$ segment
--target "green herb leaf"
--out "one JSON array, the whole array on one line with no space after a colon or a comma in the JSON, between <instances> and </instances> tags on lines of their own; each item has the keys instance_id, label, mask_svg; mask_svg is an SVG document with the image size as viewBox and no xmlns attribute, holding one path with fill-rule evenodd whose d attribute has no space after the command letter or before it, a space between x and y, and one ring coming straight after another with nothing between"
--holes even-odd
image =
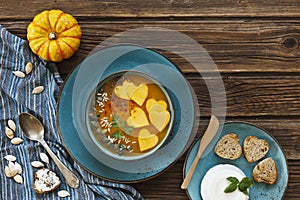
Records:
<instances>
[{"instance_id":1,"label":"green herb leaf","mask_svg":"<svg viewBox=\"0 0 300 200\"><path fill-rule=\"evenodd\" d=\"M126 126L126 122L124 121L123 120L120 124L120 127L125 127Z\"/></svg>"},{"instance_id":2,"label":"green herb leaf","mask_svg":"<svg viewBox=\"0 0 300 200\"><path fill-rule=\"evenodd\" d=\"M134 128L130 126L126 126L125 128L124 126L124 132L128 135L130 135L130 133L133 129Z\"/></svg>"},{"instance_id":3,"label":"green herb leaf","mask_svg":"<svg viewBox=\"0 0 300 200\"><path fill-rule=\"evenodd\" d=\"M116 121L112 121L112 126L115 128L119 128L119 126L117 122Z\"/></svg>"},{"instance_id":4,"label":"green herb leaf","mask_svg":"<svg viewBox=\"0 0 300 200\"><path fill-rule=\"evenodd\" d=\"M227 180L230 181L229 187L228 185L223 192L228 193L235 191L238 187L239 191L240 191L247 195L249 195L248 189L252 186L254 185L253 180L251 178L247 177L243 178L240 182L236 177L228 177Z\"/></svg>"},{"instance_id":5,"label":"green herb leaf","mask_svg":"<svg viewBox=\"0 0 300 200\"><path fill-rule=\"evenodd\" d=\"M230 193L236 190L237 188L237 184L235 183L231 183L230 185L225 188L224 192L226 193Z\"/></svg>"},{"instance_id":6,"label":"green herb leaf","mask_svg":"<svg viewBox=\"0 0 300 200\"><path fill-rule=\"evenodd\" d=\"M243 191L242 191L245 195L249 196L248 189L247 189Z\"/></svg>"},{"instance_id":7,"label":"green herb leaf","mask_svg":"<svg viewBox=\"0 0 300 200\"><path fill-rule=\"evenodd\" d=\"M239 182L239 180L235 177L227 177L227 180L231 182L232 183L238 184Z\"/></svg>"},{"instance_id":8,"label":"green herb leaf","mask_svg":"<svg viewBox=\"0 0 300 200\"><path fill-rule=\"evenodd\" d=\"M118 130L116 131L111 135L115 138L120 139L122 138L121 132L122 131Z\"/></svg>"},{"instance_id":9,"label":"green herb leaf","mask_svg":"<svg viewBox=\"0 0 300 200\"><path fill-rule=\"evenodd\" d=\"M238 185L238 189L243 192L249 188L253 185L253 182L251 178L246 177L242 179Z\"/></svg>"},{"instance_id":10,"label":"green herb leaf","mask_svg":"<svg viewBox=\"0 0 300 200\"><path fill-rule=\"evenodd\" d=\"M114 114L113 116L113 120L117 122L119 120L120 116Z\"/></svg>"}]
</instances>

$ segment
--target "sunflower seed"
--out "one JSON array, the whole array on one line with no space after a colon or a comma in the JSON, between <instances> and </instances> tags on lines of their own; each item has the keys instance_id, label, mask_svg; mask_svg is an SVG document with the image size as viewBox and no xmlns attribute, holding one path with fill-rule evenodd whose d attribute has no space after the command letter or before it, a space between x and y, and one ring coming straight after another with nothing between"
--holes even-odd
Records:
<instances>
[{"instance_id":1,"label":"sunflower seed","mask_svg":"<svg viewBox=\"0 0 300 200\"><path fill-rule=\"evenodd\" d=\"M36 168L40 168L45 166L44 165L42 162L38 161L34 161L30 163L32 164L31 165Z\"/></svg>"},{"instance_id":2,"label":"sunflower seed","mask_svg":"<svg viewBox=\"0 0 300 200\"><path fill-rule=\"evenodd\" d=\"M16 137L12 139L11 138L11 143L15 145L17 145L23 142L23 139L19 138L20 137Z\"/></svg>"},{"instance_id":3,"label":"sunflower seed","mask_svg":"<svg viewBox=\"0 0 300 200\"><path fill-rule=\"evenodd\" d=\"M4 157L7 161L12 161L10 162L16 161L16 157L12 155L7 155Z\"/></svg>"},{"instance_id":4,"label":"sunflower seed","mask_svg":"<svg viewBox=\"0 0 300 200\"><path fill-rule=\"evenodd\" d=\"M31 62L28 62L25 67L25 72L27 76L30 72L31 73L33 66Z\"/></svg>"},{"instance_id":5,"label":"sunflower seed","mask_svg":"<svg viewBox=\"0 0 300 200\"><path fill-rule=\"evenodd\" d=\"M16 125L14 121L10 119L9 121L8 119L8 126L11 130L15 132L16 130Z\"/></svg>"},{"instance_id":6,"label":"sunflower seed","mask_svg":"<svg viewBox=\"0 0 300 200\"><path fill-rule=\"evenodd\" d=\"M64 190L60 190L58 193L58 196L63 198L64 197L70 196L70 193L68 191Z\"/></svg>"},{"instance_id":7,"label":"sunflower seed","mask_svg":"<svg viewBox=\"0 0 300 200\"><path fill-rule=\"evenodd\" d=\"M42 92L43 92L44 88L44 86L38 86L36 87L32 90L32 94L38 94Z\"/></svg>"},{"instance_id":8,"label":"sunflower seed","mask_svg":"<svg viewBox=\"0 0 300 200\"><path fill-rule=\"evenodd\" d=\"M23 183L23 179L21 175L18 174L13 177L13 178L17 183L22 184Z\"/></svg>"},{"instance_id":9,"label":"sunflower seed","mask_svg":"<svg viewBox=\"0 0 300 200\"><path fill-rule=\"evenodd\" d=\"M48 156L44 153L40 153L40 157L42 161L48 164L49 164L49 160Z\"/></svg>"},{"instance_id":10,"label":"sunflower seed","mask_svg":"<svg viewBox=\"0 0 300 200\"><path fill-rule=\"evenodd\" d=\"M22 174L22 168L20 164L16 162L15 161L14 166L18 174Z\"/></svg>"},{"instance_id":11,"label":"sunflower seed","mask_svg":"<svg viewBox=\"0 0 300 200\"><path fill-rule=\"evenodd\" d=\"M25 74L21 71L13 71L13 74L16 76L20 78L24 78L25 76Z\"/></svg>"},{"instance_id":12,"label":"sunflower seed","mask_svg":"<svg viewBox=\"0 0 300 200\"><path fill-rule=\"evenodd\" d=\"M6 136L10 139L12 139L14 137L14 133L10 128L6 127L5 126L5 130Z\"/></svg>"}]
</instances>

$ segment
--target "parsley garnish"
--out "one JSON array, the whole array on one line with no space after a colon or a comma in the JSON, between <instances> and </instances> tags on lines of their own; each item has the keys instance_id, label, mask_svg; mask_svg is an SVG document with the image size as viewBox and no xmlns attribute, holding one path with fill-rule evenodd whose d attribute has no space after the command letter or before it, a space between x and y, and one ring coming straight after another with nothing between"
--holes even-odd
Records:
<instances>
[{"instance_id":1,"label":"parsley garnish","mask_svg":"<svg viewBox=\"0 0 300 200\"><path fill-rule=\"evenodd\" d=\"M127 126L127 123L124 121L120 121L120 116L116 115L113 115L113 118L111 124L112 122L112 127L117 128L121 128L121 130L123 130L125 134L130 135L130 133L133 129L133 127L131 126ZM118 130L116 131L111 135L115 138L120 139L122 138L121 132L122 131Z\"/></svg>"},{"instance_id":2,"label":"parsley garnish","mask_svg":"<svg viewBox=\"0 0 300 200\"><path fill-rule=\"evenodd\" d=\"M113 137L119 139L123 138L122 137L121 132L122 131L118 130L113 133L112 134Z\"/></svg>"}]
</instances>

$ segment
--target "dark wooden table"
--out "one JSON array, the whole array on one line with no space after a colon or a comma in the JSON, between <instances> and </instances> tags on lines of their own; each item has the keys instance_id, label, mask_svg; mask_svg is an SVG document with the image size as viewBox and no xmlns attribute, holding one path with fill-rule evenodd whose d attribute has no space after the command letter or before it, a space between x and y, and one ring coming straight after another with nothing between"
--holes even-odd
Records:
<instances>
[{"instance_id":1,"label":"dark wooden table","mask_svg":"<svg viewBox=\"0 0 300 200\"><path fill-rule=\"evenodd\" d=\"M271 2L239 0L228 0L224 1L214 0L165 0L143 1L131 0L121 1L55 0L46 3L38 0L30 1L5 0L0 2L0 23L13 33L25 39L26 35L26 28L36 14L47 9L60 9L75 16L83 31L82 42L79 50L73 57L58 64L61 75L64 79L70 71L87 56L92 49L102 41L116 34L132 28L147 27L160 27L175 30L185 34L194 39L208 51L221 73L226 90L227 100L226 121L244 121L252 123L266 129L279 141L288 159L289 181L287 190L284 199L300 199L300 78L300 54L299 50L300 30L300 2L296 0L275 0ZM179 188L182 181L182 171L185 154L163 174L153 179L132 185L140 191L146 199L188 199L187 194ZM186 64L183 59L175 55L166 53L170 60L178 65L195 90L198 98L201 111L201 118L197 136L201 135L206 127L211 113L211 105L206 86L201 76L197 76L196 70Z\"/></svg>"}]
</instances>

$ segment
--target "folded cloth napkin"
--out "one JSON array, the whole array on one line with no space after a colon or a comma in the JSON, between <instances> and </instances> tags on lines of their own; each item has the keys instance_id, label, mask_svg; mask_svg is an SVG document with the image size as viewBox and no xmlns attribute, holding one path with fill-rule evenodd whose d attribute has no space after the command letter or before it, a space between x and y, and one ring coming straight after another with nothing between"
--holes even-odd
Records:
<instances>
[{"instance_id":1,"label":"folded cloth napkin","mask_svg":"<svg viewBox=\"0 0 300 200\"><path fill-rule=\"evenodd\" d=\"M110 182L96 177L86 171L71 159L63 145L57 131L56 116L56 102L62 81L57 71L47 68L47 63L31 52L27 41L20 38L8 32L4 27L0 25L0 128L2 136L0 142L0 170L1 191L0 199L7 200L11 199L15 200L40 199L61 199L56 193L60 190L67 190L71 195L67 198L76 200L81 199L93 200L94 199L115 199L119 200L136 199L143 199L141 195L135 189L128 185ZM36 160L41 161L40 154L42 152L46 153L42 146L38 142L30 141L24 137L18 124L18 115L23 112L27 112L32 114L41 120L45 128L45 139L52 150L64 164L65 164L80 178L80 187L76 189L71 188L65 183L64 179L52 160L44 166L56 173L60 178L62 183L58 189L52 192L45 194L36 194L33 187L34 181L34 176L37 169L31 166L31 162ZM12 178L6 177L4 170L9 162L3 158L7 155L12 155L16 157L16 162L20 164L23 170L21 174L23 178L23 183L19 184ZM16 145L12 144L10 139L5 135L5 130L8 125L8 120L14 121L16 125L16 130L13 137L19 137L23 139L23 143ZM31 73L22 78L15 75L15 71L25 72L25 66L27 62L33 62L33 69ZM44 91L38 94L32 94L32 90L38 86L44 86Z\"/></svg>"}]
</instances>

